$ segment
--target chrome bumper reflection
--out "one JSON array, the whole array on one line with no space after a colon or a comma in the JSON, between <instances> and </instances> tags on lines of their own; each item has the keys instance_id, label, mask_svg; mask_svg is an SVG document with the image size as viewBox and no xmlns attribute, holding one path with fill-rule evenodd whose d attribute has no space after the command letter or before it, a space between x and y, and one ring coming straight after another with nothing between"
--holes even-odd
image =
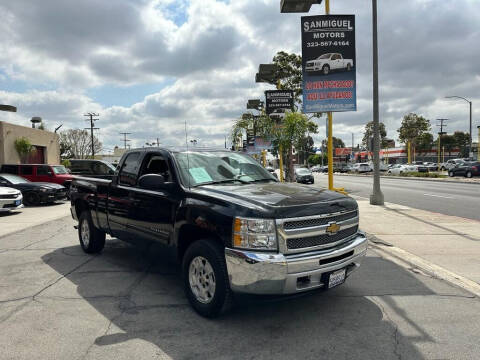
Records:
<instances>
[{"instance_id":1,"label":"chrome bumper reflection","mask_svg":"<svg viewBox=\"0 0 480 360\"><path fill-rule=\"evenodd\" d=\"M238 292L257 294L289 294L319 288L324 286L321 279L322 274L343 268L347 268L347 276L358 267L367 250L367 240L365 235L359 231L358 235L347 242L332 248L299 254L286 255L254 252L227 248L225 254L231 289Z\"/></svg>"}]
</instances>

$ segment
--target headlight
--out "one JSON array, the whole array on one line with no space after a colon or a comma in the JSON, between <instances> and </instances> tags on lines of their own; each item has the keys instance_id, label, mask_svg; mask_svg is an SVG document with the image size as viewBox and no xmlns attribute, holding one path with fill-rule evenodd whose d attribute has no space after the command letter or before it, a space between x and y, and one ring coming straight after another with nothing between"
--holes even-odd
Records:
<instances>
[{"instance_id":1,"label":"headlight","mask_svg":"<svg viewBox=\"0 0 480 360\"><path fill-rule=\"evenodd\" d=\"M273 250L277 250L277 240L274 220L270 219L256 219L236 217L234 221L233 242L235 247L251 249Z\"/></svg>"}]
</instances>

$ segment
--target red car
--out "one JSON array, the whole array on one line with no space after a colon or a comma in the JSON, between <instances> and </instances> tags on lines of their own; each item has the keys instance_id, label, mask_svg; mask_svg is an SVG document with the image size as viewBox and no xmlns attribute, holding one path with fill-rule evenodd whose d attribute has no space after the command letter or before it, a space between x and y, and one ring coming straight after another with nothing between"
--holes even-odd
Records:
<instances>
[{"instance_id":1,"label":"red car","mask_svg":"<svg viewBox=\"0 0 480 360\"><path fill-rule=\"evenodd\" d=\"M56 183L64 186L69 190L73 177L63 165L32 164L3 164L0 169L0 173L7 173L20 176L32 182L45 182Z\"/></svg>"}]
</instances>

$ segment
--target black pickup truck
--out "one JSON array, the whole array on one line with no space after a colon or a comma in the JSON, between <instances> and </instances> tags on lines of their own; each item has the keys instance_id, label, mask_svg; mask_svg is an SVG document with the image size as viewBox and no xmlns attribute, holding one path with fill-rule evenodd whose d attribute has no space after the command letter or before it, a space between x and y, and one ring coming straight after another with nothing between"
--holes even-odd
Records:
<instances>
[{"instance_id":1,"label":"black pickup truck","mask_svg":"<svg viewBox=\"0 0 480 360\"><path fill-rule=\"evenodd\" d=\"M339 193L297 184L281 183L254 159L241 153L223 150L147 148L127 151L122 158L112 180L76 178L71 189L71 210L73 218L79 222L78 233L81 246L86 253L99 253L105 246L105 233L133 243L138 240L162 243L173 249L182 265L185 293L194 309L203 316L215 317L230 306L234 292L257 294L291 294L321 288L327 289L340 284L358 267L367 249L367 238L358 228L358 207L355 200Z\"/></svg>"}]
</instances>

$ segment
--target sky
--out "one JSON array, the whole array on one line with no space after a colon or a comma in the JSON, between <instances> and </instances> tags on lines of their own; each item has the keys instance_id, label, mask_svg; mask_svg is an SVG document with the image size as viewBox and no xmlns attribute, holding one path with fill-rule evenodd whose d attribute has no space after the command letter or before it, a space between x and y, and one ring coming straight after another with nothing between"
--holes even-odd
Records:
<instances>
[{"instance_id":1,"label":"sky","mask_svg":"<svg viewBox=\"0 0 480 360\"><path fill-rule=\"evenodd\" d=\"M117 146L123 146L121 132L130 132L131 147L139 147L158 138L162 145L180 145L185 143L185 121L188 129L188 139L196 139L202 146L222 146L235 119L245 112L247 99L262 98L271 85L254 83L259 63L269 63L278 51L301 53L300 14L280 14L280 0L81 0L0 0L0 11L4 20L0 23L0 103L17 106L17 113L0 112L0 120L28 126L31 116L41 116L49 131L62 124L62 129L89 127L83 113L100 113L96 134L104 144L105 154ZM448 95L463 96L473 101L473 118L474 140L480 120L480 0L378 0L380 121L385 123L388 137L396 139L403 115L413 112L432 120L432 132L438 132L436 118L448 118L446 132L468 131L469 105L461 100L444 99ZM333 113L333 135L343 139L347 145L361 142L364 125L372 119L372 59L371 0L330 0L331 14L352 14L356 16L357 112ZM314 139L318 145L325 136L325 117L316 120L321 129ZM309 15L325 14L323 5L313 5Z\"/></svg>"}]
</instances>

